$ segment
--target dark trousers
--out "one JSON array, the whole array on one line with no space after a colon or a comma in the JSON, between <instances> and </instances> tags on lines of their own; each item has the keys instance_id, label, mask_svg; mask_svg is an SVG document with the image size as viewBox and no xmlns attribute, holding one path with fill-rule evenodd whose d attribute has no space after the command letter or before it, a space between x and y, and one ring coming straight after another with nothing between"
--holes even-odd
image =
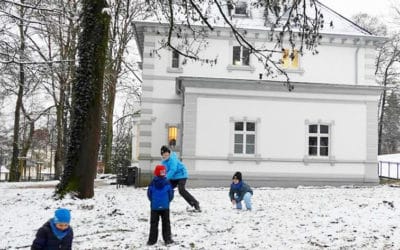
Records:
<instances>
[{"instance_id":1,"label":"dark trousers","mask_svg":"<svg viewBox=\"0 0 400 250\"><path fill-rule=\"evenodd\" d=\"M186 179L179 179L177 180L170 180L170 182L173 188L174 188L177 186L178 186L178 190L180 195L186 200L186 202L192 206L196 207L196 204L198 207L198 201L185 189Z\"/></svg>"},{"instance_id":2,"label":"dark trousers","mask_svg":"<svg viewBox=\"0 0 400 250\"><path fill-rule=\"evenodd\" d=\"M165 209L167 210L151 210L150 225L150 233L148 242L152 244L157 242L158 236L158 229L159 219L161 216L162 224L162 232L163 240L166 242L171 241L171 230L169 214L169 209Z\"/></svg>"}]
</instances>

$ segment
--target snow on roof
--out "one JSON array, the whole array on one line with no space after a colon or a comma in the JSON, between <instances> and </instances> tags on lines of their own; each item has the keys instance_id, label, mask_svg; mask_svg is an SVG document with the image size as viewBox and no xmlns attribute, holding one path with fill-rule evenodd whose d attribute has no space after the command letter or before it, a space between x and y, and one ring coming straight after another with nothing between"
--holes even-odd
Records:
<instances>
[{"instance_id":1,"label":"snow on roof","mask_svg":"<svg viewBox=\"0 0 400 250\"><path fill-rule=\"evenodd\" d=\"M316 1L317 6L324 18L324 25L319 34L345 35L366 37L376 37L350 20L318 1ZM238 1L247 1L249 8L249 17L233 15L230 21L235 27L240 29L268 31L270 28L266 24L263 7L257 7L251 4L258 0L235 0ZM218 27L229 28L229 26L224 20L215 4L209 6L209 1L204 1L202 6L198 6L207 17L207 21L214 27ZM151 17L144 20L139 20L135 23L162 23L166 24L167 22L162 14L156 16L154 15ZM175 8L174 13L176 20L181 20L182 23L185 23L187 16L181 11ZM226 16L229 18L228 9L226 2L221 1L221 6ZM315 15L313 8L308 7L309 16ZM206 24L201 24L200 19L196 22L193 22L193 24L204 26ZM279 30L277 27L275 30Z\"/></svg>"}]
</instances>

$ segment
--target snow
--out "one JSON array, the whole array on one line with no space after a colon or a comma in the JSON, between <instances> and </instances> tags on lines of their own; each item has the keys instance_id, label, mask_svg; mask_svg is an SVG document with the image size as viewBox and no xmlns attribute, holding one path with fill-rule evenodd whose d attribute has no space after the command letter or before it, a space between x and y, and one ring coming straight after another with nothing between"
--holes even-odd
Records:
<instances>
[{"instance_id":1,"label":"snow","mask_svg":"<svg viewBox=\"0 0 400 250\"><path fill-rule=\"evenodd\" d=\"M378 172L379 176L391 178L396 179L400 179L400 154L386 154L384 155L378 155L378 161L379 163L378 168Z\"/></svg>"},{"instance_id":2,"label":"snow","mask_svg":"<svg viewBox=\"0 0 400 250\"><path fill-rule=\"evenodd\" d=\"M7 166L1 165L0 166L0 173L9 173L9 170L5 167Z\"/></svg>"},{"instance_id":3,"label":"snow","mask_svg":"<svg viewBox=\"0 0 400 250\"><path fill-rule=\"evenodd\" d=\"M0 227L0 249L28 249L38 228L53 215L54 210L59 207L65 207L71 210L73 227L75 236L72 249L241 249L319 249L323 247L330 249L400 249L400 232L398 223L400 198L398 188L389 186L361 187L340 187L254 188L253 211L240 211L232 208L228 196L228 188L212 188L188 189L200 202L202 213L187 212L187 204L177 191L171 205L171 223L173 238L176 243L167 247L163 243L160 231L158 243L151 247L145 246L148 236L150 211L145 188L126 187L118 189L102 180L97 180L94 199L76 200L69 198L59 201L52 198L55 182L19 183L0 183L1 202L0 211L1 220Z\"/></svg>"},{"instance_id":4,"label":"snow","mask_svg":"<svg viewBox=\"0 0 400 250\"><path fill-rule=\"evenodd\" d=\"M400 164L400 154L385 154L383 155L378 155L378 161L397 162L399 162Z\"/></svg>"},{"instance_id":5,"label":"snow","mask_svg":"<svg viewBox=\"0 0 400 250\"><path fill-rule=\"evenodd\" d=\"M318 8L324 17L324 27L318 32L321 34L340 35L344 35L373 38L374 37L364 30L359 27L351 21L334 10L317 1L316 2ZM269 31L271 29L265 25L264 9L249 4L250 17L233 17L231 21L232 25L238 28L249 30ZM208 22L215 27L229 27L224 20L216 5L209 5L207 0L203 2L204 6L199 6L203 13L210 12L207 14ZM143 20L136 20L137 23L143 22L156 23L158 22L163 23L167 22L164 16L160 12L158 15L154 15ZM177 21L175 22L185 22L187 16L181 11L175 11L174 15ZM307 15L311 18L315 16L315 12L314 8L307 4ZM226 16L228 14L226 5L221 5ZM191 23L197 25L206 26L199 21ZM278 26L275 30L279 31L281 30ZM249 0L249 2L258 2L254 0ZM296 31L296 28L291 28L295 31Z\"/></svg>"}]
</instances>

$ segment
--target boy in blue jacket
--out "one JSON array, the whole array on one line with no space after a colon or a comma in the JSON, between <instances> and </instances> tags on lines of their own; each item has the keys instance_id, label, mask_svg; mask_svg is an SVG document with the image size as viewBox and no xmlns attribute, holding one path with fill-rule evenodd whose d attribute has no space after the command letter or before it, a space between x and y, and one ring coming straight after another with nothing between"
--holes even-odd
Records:
<instances>
[{"instance_id":1,"label":"boy in blue jacket","mask_svg":"<svg viewBox=\"0 0 400 250\"><path fill-rule=\"evenodd\" d=\"M162 222L162 233L163 239L166 245L173 243L171 236L171 231L169 215L169 205L173 198L174 191L170 184L166 178L166 170L165 166L161 165L157 165L154 171L155 176L150 184L148 188L147 195L151 203L150 230L149 238L147 244L148 245L153 245L157 242L158 234L158 229L159 219L161 216Z\"/></svg>"},{"instance_id":2,"label":"boy in blue jacket","mask_svg":"<svg viewBox=\"0 0 400 250\"><path fill-rule=\"evenodd\" d=\"M253 192L249 185L244 182L243 181L241 172L237 172L233 175L232 179L232 183L230 187L229 196L231 201L234 206L235 204L237 209L242 209L242 201L244 201L246 206L247 210L251 210L252 209L251 198L253 194Z\"/></svg>"},{"instance_id":3,"label":"boy in blue jacket","mask_svg":"<svg viewBox=\"0 0 400 250\"><path fill-rule=\"evenodd\" d=\"M64 208L60 208L55 211L54 217L48 221L39 229L33 242L30 250L53 249L72 250L73 231L70 225L70 220L71 216L69 210Z\"/></svg>"},{"instance_id":4,"label":"boy in blue jacket","mask_svg":"<svg viewBox=\"0 0 400 250\"><path fill-rule=\"evenodd\" d=\"M177 157L176 153L171 151L166 145L161 147L161 153L162 159L161 164L165 166L167 171L166 177L170 182L173 188L178 186L178 190L181 196L185 199L188 204L194 208L196 212L201 212L200 206L198 201L186 190L185 185L188 178L188 175L186 167Z\"/></svg>"}]
</instances>

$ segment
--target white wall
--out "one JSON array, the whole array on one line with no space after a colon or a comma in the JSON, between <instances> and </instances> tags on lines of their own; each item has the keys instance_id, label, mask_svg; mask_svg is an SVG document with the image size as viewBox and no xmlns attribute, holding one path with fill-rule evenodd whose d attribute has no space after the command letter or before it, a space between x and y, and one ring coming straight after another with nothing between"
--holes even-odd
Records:
<instances>
[{"instance_id":1,"label":"white wall","mask_svg":"<svg viewBox=\"0 0 400 250\"><path fill-rule=\"evenodd\" d=\"M359 49L350 42L347 44L342 45L330 44L323 44L318 47L319 55L312 55L310 51L305 51L304 56L300 58L300 66L301 72L288 72L291 81L312 82L342 84L354 84L365 85L376 85L373 76L373 70L374 52L373 48ZM210 45L200 55L204 58L217 59L217 64L213 66L205 63L195 62L188 60L187 64L182 66L183 73L171 73L167 71L167 67L171 65L171 51L164 49L160 51L160 57L154 56L154 62L155 68L154 72L156 75L175 76L186 76L209 77L244 79L258 79L260 73L264 73L263 64L262 66L253 55L250 60L250 65L254 67L254 71L234 70L230 71L226 68L232 63L232 48L237 42L233 40L213 39L209 39ZM162 38L154 37L154 41L158 47L157 41ZM267 47L273 48L274 44L267 44ZM277 60L281 57L278 53L275 58ZM369 54L369 59L365 59L365 54ZM284 80L283 76L276 79ZM356 72L358 72L358 76L356 79ZM263 79L267 79L264 75Z\"/></svg>"},{"instance_id":2,"label":"white wall","mask_svg":"<svg viewBox=\"0 0 400 250\"><path fill-rule=\"evenodd\" d=\"M161 146L167 144L168 140L167 139L168 136L167 131L166 124L177 124L181 122L180 118L181 114L181 110L180 105L174 104L153 104L153 114L155 118L152 128L152 138L151 142L153 146L152 149L151 154L156 156L160 155L160 151Z\"/></svg>"},{"instance_id":3,"label":"white wall","mask_svg":"<svg viewBox=\"0 0 400 250\"><path fill-rule=\"evenodd\" d=\"M232 145L230 117L242 118L246 117L250 120L260 119L257 136L259 149L258 153L263 157L294 159L302 159L307 152L307 143L306 136L307 126L305 121L316 122L320 120L324 122L333 122L331 134L331 150L336 159L345 160L365 160L366 156L366 107L360 103L344 104L335 102L311 101L263 100L220 98L211 98L199 97L197 113L196 156L227 156L232 150Z\"/></svg>"}]
</instances>

